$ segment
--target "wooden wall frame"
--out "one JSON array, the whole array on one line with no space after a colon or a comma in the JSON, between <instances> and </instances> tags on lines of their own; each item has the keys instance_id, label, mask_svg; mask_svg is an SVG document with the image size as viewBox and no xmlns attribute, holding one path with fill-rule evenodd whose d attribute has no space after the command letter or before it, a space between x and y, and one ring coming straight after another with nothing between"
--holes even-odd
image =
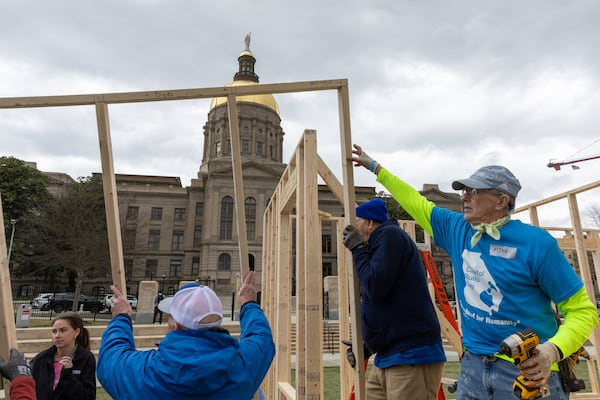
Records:
<instances>
[{"instance_id":1,"label":"wooden wall frame","mask_svg":"<svg viewBox=\"0 0 600 400\"><path fill-rule=\"evenodd\" d=\"M343 185L337 184L337 192L342 199L346 224L355 224L354 209L355 200L352 162L346 161L352 150L348 83L346 79L330 80L205 88L76 95L0 98L0 109L82 106L94 106L96 110L98 134L101 159L112 274L113 282L125 293L126 285L115 176L114 171L108 105L114 104L201 99L227 97L232 149L232 165L234 178L236 211L238 232L245 231L245 226L241 161L236 96L336 90L338 95L338 109L343 180ZM352 268L347 268L350 298L349 308L352 321L352 341L359 366L364 360L359 314L359 288L359 283ZM305 372L307 379L301 373L299 385L305 383L307 392L322 396L317 377L313 376L320 363L313 359L311 353ZM316 187L316 174L312 174L324 162L318 157L304 161L306 184ZM249 269L246 235L239 233L240 275L245 276ZM356 400L364 400L364 371L358 367L355 371ZM312 330L318 327L312 316L321 296L319 291L317 300L309 297L309 304L304 304L302 308L310 311L307 322ZM311 216L299 224L308 234L316 232L318 219ZM297 247L297 253L311 262L318 260L321 252ZM302 207L311 211L317 207L317 195L303 195ZM316 296L318 287L312 284L305 288L308 296ZM265 293L267 298L275 293L283 294L283 288L272 288ZM5 325L0 327L5 335L14 334L14 328ZM0 288L4 294L10 290L10 279ZM277 226L284 227L290 222L282 221L283 217L277 220ZM314 278L315 271L304 271L308 278ZM10 304L3 302L5 316ZM299 393L297 399L308 397L305 393ZM5 357L9 354L4 350L0 355Z\"/></svg>"},{"instance_id":2,"label":"wooden wall frame","mask_svg":"<svg viewBox=\"0 0 600 400\"><path fill-rule=\"evenodd\" d=\"M595 297L595 292L599 290L598 283L592 280L591 270L588 258L588 252L592 257L595 275L600 278L600 229L583 229L577 198L577 195L600 187L600 180L594 182L515 209L513 215L524 212L528 212L531 224L539 227L551 233L562 232L563 236L557 238L558 244L563 251L575 251L579 268L579 273L585 288L592 301ZM590 338L589 338L594 347L594 353L587 362L589 378L591 385L591 393L571 393L569 398L586 399L598 399L600 395L600 385L598 379L600 356L600 324L594 330ZM571 222L571 228L540 226L538 207L566 199L568 203Z\"/></svg>"},{"instance_id":3,"label":"wooden wall frame","mask_svg":"<svg viewBox=\"0 0 600 400\"><path fill-rule=\"evenodd\" d=\"M318 210L318 176L323 180L341 204L344 200L343 187L317 153L317 135L315 130L305 130L303 135L267 207L264 217L265 241L263 247L263 280L268 296L263 304L272 327L277 348L272 367L263 384L263 390L268 399L323 399L323 304L322 297L323 283L321 267L321 219L327 219L336 223L338 253L338 292L340 337L351 337L351 332L360 331L348 312L352 296L348 277L353 270L351 258L342 243L342 232L346 222L346 218L336 218ZM296 281L296 388L291 385L291 370L292 360L290 335L293 317L291 292L292 276L292 225L295 220L296 257L295 261ZM347 363L340 361L340 399L347 399L351 390L353 371ZM364 370L357 368L362 373L355 381L364 383Z\"/></svg>"}]
</instances>

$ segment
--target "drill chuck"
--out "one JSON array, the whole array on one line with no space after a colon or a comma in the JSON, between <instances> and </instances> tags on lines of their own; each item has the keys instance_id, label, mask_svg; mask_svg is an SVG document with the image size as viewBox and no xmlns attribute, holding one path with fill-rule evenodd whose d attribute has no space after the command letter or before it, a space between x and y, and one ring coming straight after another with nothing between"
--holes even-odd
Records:
<instances>
[{"instance_id":1,"label":"drill chuck","mask_svg":"<svg viewBox=\"0 0 600 400\"><path fill-rule=\"evenodd\" d=\"M532 357L535 348L540 342L539 338L535 332L530 328L526 328L511 335L505 339L500 344L499 353L513 358L515 364L519 364L524 361Z\"/></svg>"}]
</instances>

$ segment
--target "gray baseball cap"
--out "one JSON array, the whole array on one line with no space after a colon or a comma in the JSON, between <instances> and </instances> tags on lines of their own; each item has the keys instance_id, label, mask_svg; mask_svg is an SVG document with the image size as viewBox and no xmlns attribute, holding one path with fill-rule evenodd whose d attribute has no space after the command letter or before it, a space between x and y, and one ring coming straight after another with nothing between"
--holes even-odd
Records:
<instances>
[{"instance_id":1,"label":"gray baseball cap","mask_svg":"<svg viewBox=\"0 0 600 400\"><path fill-rule=\"evenodd\" d=\"M494 189L507 194L516 198L521 186L519 180L506 167L495 165L481 167L468 178L459 180L452 182L452 188L455 190L461 190L466 187L477 189Z\"/></svg>"}]
</instances>

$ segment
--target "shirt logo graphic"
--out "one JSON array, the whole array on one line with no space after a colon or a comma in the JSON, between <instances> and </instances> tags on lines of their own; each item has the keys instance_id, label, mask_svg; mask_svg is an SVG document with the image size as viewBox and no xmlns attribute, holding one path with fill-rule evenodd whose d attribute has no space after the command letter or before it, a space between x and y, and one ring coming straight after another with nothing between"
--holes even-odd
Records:
<instances>
[{"instance_id":1,"label":"shirt logo graphic","mask_svg":"<svg viewBox=\"0 0 600 400\"><path fill-rule=\"evenodd\" d=\"M491 316L493 312L497 312L500 304L503 298L502 294L497 287L495 281L489 272L487 268L481 259L481 254L472 252L465 250L462 255L463 261L462 266L466 284L464 290L464 295L466 300L470 305L487 313Z\"/></svg>"}]
</instances>

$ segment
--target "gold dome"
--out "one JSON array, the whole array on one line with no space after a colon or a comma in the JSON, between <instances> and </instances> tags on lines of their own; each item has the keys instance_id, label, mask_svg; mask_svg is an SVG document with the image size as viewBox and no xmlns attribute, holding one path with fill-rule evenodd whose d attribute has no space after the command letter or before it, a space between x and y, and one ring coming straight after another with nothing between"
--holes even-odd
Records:
<instances>
[{"instance_id":1,"label":"gold dome","mask_svg":"<svg viewBox=\"0 0 600 400\"><path fill-rule=\"evenodd\" d=\"M258 95L251 95L237 96L237 102L247 102L259 104L267 107L273 110L279 115L279 110L277 102L272 94L262 94ZM258 85L258 83L253 81L245 80L236 80L225 85L227 87L235 86ZM218 97L212 99L209 112L213 110L214 108L227 102L227 97Z\"/></svg>"}]
</instances>

